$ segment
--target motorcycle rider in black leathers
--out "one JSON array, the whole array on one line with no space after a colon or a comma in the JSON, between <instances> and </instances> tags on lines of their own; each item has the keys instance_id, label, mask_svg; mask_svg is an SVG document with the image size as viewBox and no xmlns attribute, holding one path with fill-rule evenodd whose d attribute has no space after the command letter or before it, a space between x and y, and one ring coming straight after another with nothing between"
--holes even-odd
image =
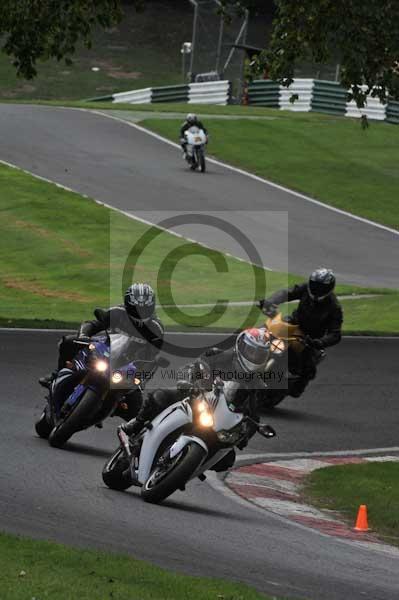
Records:
<instances>
[{"instance_id":1,"label":"motorcycle rider in black leathers","mask_svg":"<svg viewBox=\"0 0 399 600\"><path fill-rule=\"evenodd\" d=\"M336 281L333 271L325 268L318 268L311 274L307 283L297 284L290 288L277 291L268 298L259 302L260 309L271 318L278 313L277 305L299 299L299 303L288 321L297 324L305 335L306 347L300 355L289 349L288 356L288 367L299 376L289 386L287 393L294 397L299 397L304 391L310 380L314 379L316 375L316 367L322 355L324 349L339 343L341 339L341 331L343 319L343 312L341 306L333 292Z\"/></svg>"},{"instance_id":2,"label":"motorcycle rider in black leathers","mask_svg":"<svg viewBox=\"0 0 399 600\"><path fill-rule=\"evenodd\" d=\"M58 386L58 379L55 387L58 393L62 396L67 394L71 384L73 389L74 383L69 381L68 377L62 378L63 371L70 374L71 361L79 350L79 345L75 341L87 342L93 336L103 331L114 333L124 333L130 337L129 356L133 357L144 386L146 378L150 378L155 366L155 360L162 346L164 334L164 327L155 314L155 294L151 286L145 283L135 283L126 290L124 297L124 304L111 307L107 310L96 309L95 314L95 319L82 323L77 335L63 336L59 343L59 350L58 369L48 376L39 379L39 383L48 389L56 377L66 381L64 386ZM124 418L131 418L136 414L142 403L142 395L140 390L136 389L125 396L126 411L114 413ZM68 389L60 389L67 385Z\"/></svg>"},{"instance_id":3,"label":"motorcycle rider in black leathers","mask_svg":"<svg viewBox=\"0 0 399 600\"><path fill-rule=\"evenodd\" d=\"M259 395L265 390L265 383L262 377L269 354L269 341L264 329L254 329L243 330L237 337L234 349L224 351L216 347L208 349L193 363L182 368L186 375L184 381L178 382L177 388L169 389L158 389L148 395L135 419L121 425L120 429L130 436L138 434L143 428L145 423L153 419L163 410L172 404L182 400L191 394L195 396L196 389L211 390L214 382L236 381L239 385L235 391L234 405L238 411L244 410L254 421L258 421L258 407ZM212 470L223 471L233 466L235 459L235 452L233 448L225 457L214 466ZM254 423L248 425L247 442L257 430ZM245 447L246 443L241 445L240 449Z\"/></svg>"},{"instance_id":4,"label":"motorcycle rider in black leathers","mask_svg":"<svg viewBox=\"0 0 399 600\"><path fill-rule=\"evenodd\" d=\"M185 132L192 127L195 126L204 131L205 135L208 135L207 129L204 126L202 122L198 119L197 115L193 113L188 113L185 121L182 125L180 131L180 142L184 155L184 159L186 156L186 149L187 143L185 135Z\"/></svg>"}]
</instances>

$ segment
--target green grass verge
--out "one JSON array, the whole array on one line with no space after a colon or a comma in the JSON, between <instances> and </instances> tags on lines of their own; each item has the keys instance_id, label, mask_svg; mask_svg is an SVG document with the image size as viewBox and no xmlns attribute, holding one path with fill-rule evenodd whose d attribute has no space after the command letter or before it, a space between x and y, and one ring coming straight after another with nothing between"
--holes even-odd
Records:
<instances>
[{"instance_id":1,"label":"green grass verge","mask_svg":"<svg viewBox=\"0 0 399 600\"><path fill-rule=\"evenodd\" d=\"M214 303L222 297L231 301L251 301L263 294L255 291L255 274L263 284L267 294L296 280L292 275L265 271L163 232L145 248L142 236L148 234L148 226L65 190L31 176L19 170L0 165L0 224L2 232L2 243L0 251L0 324L4 326L71 327L90 317L94 306L107 306L121 301L122 290L132 281L123 279L123 269L134 245L139 256L132 278L147 281L155 286L161 304L181 304ZM380 290L382 297L347 301L345 328L349 332L376 331L384 333L399 332L399 293ZM183 314L177 315L177 309L160 308L159 313L167 326L177 328L192 326L231 329L263 321L259 311L250 307L229 307L226 311L220 307L217 319L206 317L207 308L183 309ZM169 278L165 276L166 269L173 267L173 255L177 254L179 259L171 277L172 298L168 296ZM340 286L337 291L367 293L374 290ZM218 272L213 261L226 269ZM191 255L199 249L201 254Z\"/></svg>"},{"instance_id":2,"label":"green grass verge","mask_svg":"<svg viewBox=\"0 0 399 600\"><path fill-rule=\"evenodd\" d=\"M223 297L232 300L251 300L254 296L254 272L265 285L266 293L287 284L287 275L268 272L210 250L163 232L147 246L140 240L149 230L148 226L53 185L26 174L19 170L0 165L0 222L2 233L2 243L0 251L0 319L10 326L23 321L39 320L49 325L49 321L74 324L90 316L94 306L104 306L121 301L122 290L132 281L123 281L123 269L134 245L139 256L132 278L147 281L157 289L158 297L165 304L181 304L215 302L223 289ZM171 297L167 297L169 279L165 274L167 267L173 267L172 253L178 253L180 259L171 276ZM218 273L212 260L226 270ZM173 324L173 319L164 314L166 323ZM184 255L201 250L201 255ZM161 262L168 257L161 270Z\"/></svg>"},{"instance_id":3,"label":"green grass verge","mask_svg":"<svg viewBox=\"0 0 399 600\"><path fill-rule=\"evenodd\" d=\"M358 509L360 504L366 504L368 508L369 527L396 545L399 545L399 462L387 462L385 463L376 463L336 466L315 470L307 477L304 490L306 497L320 507L340 511L350 524L354 525Z\"/></svg>"},{"instance_id":4,"label":"green grass verge","mask_svg":"<svg viewBox=\"0 0 399 600\"><path fill-rule=\"evenodd\" d=\"M170 572L127 556L87 550L80 550L50 542L36 541L4 534L0 534L0 552L1 560L0 577L1 599L6 600L69 600L73 599L86 600L190 600L261 600L267 598L246 585L208 578L189 577Z\"/></svg>"},{"instance_id":5,"label":"green grass verge","mask_svg":"<svg viewBox=\"0 0 399 600\"><path fill-rule=\"evenodd\" d=\"M318 199L328 204L394 228L399 229L399 205L397 201L397 191L399 180L397 161L399 150L399 128L386 123L373 122L368 130L361 129L358 120L327 117L323 115L308 114L300 116L291 113L281 119L256 121L250 120L212 120L210 124L210 137L209 152L218 158ZM176 140L180 124L178 120L147 119L141 124L171 139Z\"/></svg>"}]
</instances>

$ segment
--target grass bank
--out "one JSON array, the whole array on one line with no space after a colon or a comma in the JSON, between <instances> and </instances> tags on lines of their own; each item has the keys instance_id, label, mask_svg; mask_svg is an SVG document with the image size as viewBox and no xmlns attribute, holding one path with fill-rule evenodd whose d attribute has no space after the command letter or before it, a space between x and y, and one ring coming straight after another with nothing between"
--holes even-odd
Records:
<instances>
[{"instance_id":1,"label":"grass bank","mask_svg":"<svg viewBox=\"0 0 399 600\"><path fill-rule=\"evenodd\" d=\"M26 174L19 170L0 165L0 222L2 233L2 243L0 251L0 317L3 323L12 326L19 322L37 320L49 325L51 321L72 325L90 316L94 306L107 306L121 301L122 290L131 283L131 279L146 280L156 288L159 300L164 304L182 304L216 302L222 289L224 298L237 301L254 299L255 274L262 280L266 294L293 280L285 274L268 272L210 250L163 232L147 244L143 236L148 235L150 228L146 225L103 207L92 201ZM134 260L128 258L133 248L137 260L130 278L124 280L124 268ZM161 315L169 325L173 320L164 311ZM173 271L170 278L164 275L169 268ZM218 272L214 265L222 268L224 272Z\"/></svg>"},{"instance_id":2,"label":"grass bank","mask_svg":"<svg viewBox=\"0 0 399 600\"><path fill-rule=\"evenodd\" d=\"M245 585L208 578L189 577L166 571L127 556L71 548L63 545L0 534L0 546L1 564L0 575L1 597L5 600L24 600L28 599L71 600L71 598L82 600L192 600L267 600L266 596Z\"/></svg>"},{"instance_id":3,"label":"grass bank","mask_svg":"<svg viewBox=\"0 0 399 600\"><path fill-rule=\"evenodd\" d=\"M209 153L229 163L318 199L325 203L399 230L399 205L397 201L397 192L399 177L397 158L399 151L399 128L386 123L374 122L364 131L356 120L312 114L303 115L288 113L281 118L282 112L274 111L278 118L269 120L238 119L229 121L223 120L213 120L209 122L210 136ZM143 125L170 139L176 140L180 124L179 120L145 119ZM209 109L202 107L202 113Z\"/></svg>"},{"instance_id":4,"label":"grass bank","mask_svg":"<svg viewBox=\"0 0 399 600\"><path fill-rule=\"evenodd\" d=\"M368 508L369 526L391 543L399 546L399 462L380 462L365 464L334 466L313 471L307 478L304 491L307 497L319 507L339 511L352 526L355 522L357 512L360 504L366 504Z\"/></svg>"},{"instance_id":5,"label":"grass bank","mask_svg":"<svg viewBox=\"0 0 399 600\"><path fill-rule=\"evenodd\" d=\"M134 279L147 281L155 287L161 305L215 303L222 297L231 301L255 301L261 292L255 292L255 278L261 281L266 295L297 280L293 275L266 271L163 232L146 245L149 226L108 209L80 196L33 177L19 170L0 165L0 224L2 232L2 243L0 251L0 322L1 326L72 327L90 317L95 306L107 306L121 301L122 290ZM346 301L345 331L353 332L399 333L399 293L380 290L381 297ZM182 309L183 313L160 306L159 314L167 326L178 328L186 327L235 328L262 322L262 316L256 308L244 306L218 307L215 315L207 316L209 308ZM340 286L337 291L349 294L354 292L367 293L374 290ZM130 255L133 250L137 261L130 274L125 268L133 265ZM171 277L164 275L169 268Z\"/></svg>"},{"instance_id":6,"label":"grass bank","mask_svg":"<svg viewBox=\"0 0 399 600\"><path fill-rule=\"evenodd\" d=\"M147 6L145 11L138 13L127 2L123 3L124 18L118 26L105 30L99 29L94 33L92 48L88 50L80 46L76 49L72 65L66 65L64 61L49 60L38 63L38 75L35 79L28 81L18 78L11 58L0 52L0 98L9 100L18 99L78 99L110 95L115 92L155 86L170 85L182 82L180 51L182 40L191 38L192 18L192 9L188 2L175 4L165 0L156 2L156 6Z\"/></svg>"}]
</instances>

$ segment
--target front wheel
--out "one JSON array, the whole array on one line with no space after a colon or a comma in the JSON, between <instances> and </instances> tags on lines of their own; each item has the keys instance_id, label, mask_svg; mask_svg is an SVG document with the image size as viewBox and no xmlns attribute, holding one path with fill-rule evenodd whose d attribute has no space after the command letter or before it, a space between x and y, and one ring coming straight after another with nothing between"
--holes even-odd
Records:
<instances>
[{"instance_id":1,"label":"front wheel","mask_svg":"<svg viewBox=\"0 0 399 600\"><path fill-rule=\"evenodd\" d=\"M41 417L36 421L35 426L36 433L43 439L48 439L51 432L53 428L53 424L50 421L47 415L47 406L43 411Z\"/></svg>"},{"instance_id":2,"label":"front wheel","mask_svg":"<svg viewBox=\"0 0 399 600\"><path fill-rule=\"evenodd\" d=\"M165 465L162 459L158 460L153 471L141 490L141 495L146 502L159 503L176 491L177 489L182 488L201 463L207 453L201 446L194 442L192 442L185 446L177 456Z\"/></svg>"},{"instance_id":3,"label":"front wheel","mask_svg":"<svg viewBox=\"0 0 399 600\"><path fill-rule=\"evenodd\" d=\"M120 491L123 491L129 488L132 484L131 479L124 474L129 466L129 462L124 453L123 448L118 448L104 466L102 473L102 477L104 482L109 488Z\"/></svg>"},{"instance_id":4,"label":"front wheel","mask_svg":"<svg viewBox=\"0 0 399 600\"><path fill-rule=\"evenodd\" d=\"M89 416L95 414L99 401L97 393L90 389L87 389L77 406L73 408L70 414L59 424L54 427L49 436L49 442L52 447L62 448L74 433L85 428L89 425Z\"/></svg>"},{"instance_id":5,"label":"front wheel","mask_svg":"<svg viewBox=\"0 0 399 600\"><path fill-rule=\"evenodd\" d=\"M206 168L205 155L203 150L200 150L198 154L200 170L203 174L206 170Z\"/></svg>"}]
</instances>

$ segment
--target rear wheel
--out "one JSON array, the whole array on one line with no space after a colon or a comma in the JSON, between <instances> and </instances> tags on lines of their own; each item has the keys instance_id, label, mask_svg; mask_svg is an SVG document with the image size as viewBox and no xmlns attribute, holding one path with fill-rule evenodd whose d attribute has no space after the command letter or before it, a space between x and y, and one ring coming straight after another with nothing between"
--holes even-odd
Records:
<instances>
[{"instance_id":1,"label":"rear wheel","mask_svg":"<svg viewBox=\"0 0 399 600\"><path fill-rule=\"evenodd\" d=\"M94 414L97 408L99 401L98 394L88 388L84 394L77 406L73 408L71 413L59 424L54 427L49 436L49 442L52 447L62 448L74 433L85 428L91 424L88 421L90 415Z\"/></svg>"},{"instance_id":2,"label":"rear wheel","mask_svg":"<svg viewBox=\"0 0 399 600\"><path fill-rule=\"evenodd\" d=\"M175 458L165 464L161 456L158 460L150 476L142 488L141 495L145 501L153 503L160 503L178 489L183 488L193 473L201 463L206 454L205 450L194 441L185 446L182 450Z\"/></svg>"},{"instance_id":3,"label":"rear wheel","mask_svg":"<svg viewBox=\"0 0 399 600\"><path fill-rule=\"evenodd\" d=\"M129 468L129 462L124 453L122 448L118 448L104 466L102 473L102 477L104 482L109 488L120 491L128 489L132 484L130 478L122 474Z\"/></svg>"}]
</instances>

